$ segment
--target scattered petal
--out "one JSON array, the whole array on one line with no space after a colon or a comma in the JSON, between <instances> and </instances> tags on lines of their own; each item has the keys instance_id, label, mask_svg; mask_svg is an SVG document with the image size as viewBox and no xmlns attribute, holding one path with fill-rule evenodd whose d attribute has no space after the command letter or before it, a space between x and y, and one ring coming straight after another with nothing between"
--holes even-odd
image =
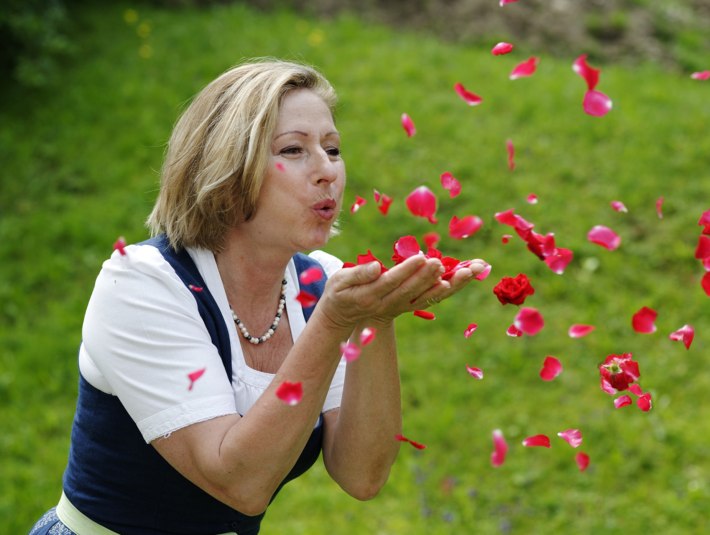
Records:
<instances>
[{"instance_id":1,"label":"scattered petal","mask_svg":"<svg viewBox=\"0 0 710 535\"><path fill-rule=\"evenodd\" d=\"M673 332L669 336L670 340L675 341L682 341L686 348L689 349L694 337L695 332L693 327L687 323L679 329Z\"/></svg>"},{"instance_id":2,"label":"scattered petal","mask_svg":"<svg viewBox=\"0 0 710 535\"><path fill-rule=\"evenodd\" d=\"M515 169L515 149L512 140L508 139L506 142L506 147L508 158L508 167L511 172Z\"/></svg>"},{"instance_id":3,"label":"scattered petal","mask_svg":"<svg viewBox=\"0 0 710 535\"><path fill-rule=\"evenodd\" d=\"M361 265L366 264L372 262L377 262L380 266L380 270L382 274L387 271L386 266L377 258L372 254L371 250L368 249L366 254L362 254L357 256L357 265Z\"/></svg>"},{"instance_id":4,"label":"scattered petal","mask_svg":"<svg viewBox=\"0 0 710 535\"><path fill-rule=\"evenodd\" d=\"M474 106L480 104L483 99L479 96L467 90L461 83L457 82L454 86L454 89L459 96L470 106Z\"/></svg>"},{"instance_id":5,"label":"scattered petal","mask_svg":"<svg viewBox=\"0 0 710 535\"><path fill-rule=\"evenodd\" d=\"M594 90L598 82L600 71L589 66L586 61L587 55L583 54L574 61L572 68L578 74L586 81L588 90Z\"/></svg>"},{"instance_id":6,"label":"scattered petal","mask_svg":"<svg viewBox=\"0 0 710 535\"><path fill-rule=\"evenodd\" d=\"M469 374L473 377L479 380L483 379L483 372L480 368L467 366L466 364L466 369Z\"/></svg>"},{"instance_id":7,"label":"scattered petal","mask_svg":"<svg viewBox=\"0 0 710 535\"><path fill-rule=\"evenodd\" d=\"M530 204L537 204L538 202L538 197L536 194L532 193L527 196L526 201L527 202Z\"/></svg>"},{"instance_id":8,"label":"scattered petal","mask_svg":"<svg viewBox=\"0 0 710 535\"><path fill-rule=\"evenodd\" d=\"M537 66L539 62L539 58L533 56L527 60L515 66L511 73L509 77L512 81L522 77L527 77L531 76L535 73Z\"/></svg>"},{"instance_id":9,"label":"scattered petal","mask_svg":"<svg viewBox=\"0 0 710 535\"><path fill-rule=\"evenodd\" d=\"M303 290L302 289L296 297L296 300L301 304L303 308L309 308L314 306L317 302L317 298L310 293Z\"/></svg>"},{"instance_id":10,"label":"scattered petal","mask_svg":"<svg viewBox=\"0 0 710 535\"><path fill-rule=\"evenodd\" d=\"M464 335L467 339L477 330L478 326L476 323L470 323L464 332Z\"/></svg>"},{"instance_id":11,"label":"scattered petal","mask_svg":"<svg viewBox=\"0 0 710 535\"><path fill-rule=\"evenodd\" d=\"M563 274L566 268L573 258L573 253L571 250L564 248L555 248L553 253L545 257L544 261L553 272L557 274Z\"/></svg>"},{"instance_id":12,"label":"scattered petal","mask_svg":"<svg viewBox=\"0 0 710 535\"><path fill-rule=\"evenodd\" d=\"M528 295L533 295L535 291L528 278L523 272L514 277L503 277L493 289L493 292L502 305L510 304L519 305L523 304Z\"/></svg>"},{"instance_id":13,"label":"scattered petal","mask_svg":"<svg viewBox=\"0 0 710 535\"><path fill-rule=\"evenodd\" d=\"M473 278L479 281L485 280L490 274L492 270L492 265L488 264L487 264L485 268L480 272L476 275Z\"/></svg>"},{"instance_id":14,"label":"scattered petal","mask_svg":"<svg viewBox=\"0 0 710 535\"><path fill-rule=\"evenodd\" d=\"M401 117L401 123L408 137L413 137L416 133L416 128L414 123L412 119L404 112Z\"/></svg>"},{"instance_id":15,"label":"scattered petal","mask_svg":"<svg viewBox=\"0 0 710 535\"><path fill-rule=\"evenodd\" d=\"M615 211L620 212L627 213L628 211L627 207L625 206L623 202L619 201L611 201L611 206Z\"/></svg>"},{"instance_id":16,"label":"scattered petal","mask_svg":"<svg viewBox=\"0 0 710 535\"><path fill-rule=\"evenodd\" d=\"M437 222L435 217L436 211L436 205L437 199L433 192L426 186L420 186L411 192L406 199L406 204L412 215L425 218L431 223L433 224Z\"/></svg>"},{"instance_id":17,"label":"scattered petal","mask_svg":"<svg viewBox=\"0 0 710 535\"><path fill-rule=\"evenodd\" d=\"M126 245L126 241L123 237L119 237L113 245L113 249L117 251L118 251L121 256L126 256L127 253L126 253L125 249Z\"/></svg>"},{"instance_id":18,"label":"scattered petal","mask_svg":"<svg viewBox=\"0 0 710 535\"><path fill-rule=\"evenodd\" d=\"M576 448L580 446L583 440L581 431L578 429L569 429L557 433L558 436L570 444L571 447Z\"/></svg>"},{"instance_id":19,"label":"scattered petal","mask_svg":"<svg viewBox=\"0 0 710 535\"><path fill-rule=\"evenodd\" d=\"M479 216L469 215L460 219L456 216L452 216L449 225L449 236L454 239L465 239L476 233L483 226L483 221Z\"/></svg>"},{"instance_id":20,"label":"scattered petal","mask_svg":"<svg viewBox=\"0 0 710 535\"><path fill-rule=\"evenodd\" d=\"M656 212L659 219L663 219L663 209L662 211L664 201L664 197L662 196L656 200L655 208L656 206Z\"/></svg>"},{"instance_id":21,"label":"scattered petal","mask_svg":"<svg viewBox=\"0 0 710 535\"><path fill-rule=\"evenodd\" d=\"M204 289L203 287L190 284L189 283L188 288L192 291L198 293L202 292Z\"/></svg>"},{"instance_id":22,"label":"scattered petal","mask_svg":"<svg viewBox=\"0 0 710 535\"><path fill-rule=\"evenodd\" d=\"M188 373L188 378L190 382L188 388L189 392L193 389L194 383L201 377L202 377L206 370L206 368L204 368Z\"/></svg>"},{"instance_id":23,"label":"scattered petal","mask_svg":"<svg viewBox=\"0 0 710 535\"><path fill-rule=\"evenodd\" d=\"M608 227L601 225L595 225L588 233L587 237L590 242L597 244L609 250L614 250L618 248L621 242L621 237Z\"/></svg>"},{"instance_id":24,"label":"scattered petal","mask_svg":"<svg viewBox=\"0 0 710 535\"><path fill-rule=\"evenodd\" d=\"M374 339L376 335L376 329L368 327L365 327L360 334L360 343L363 347L371 343Z\"/></svg>"},{"instance_id":25,"label":"scattered petal","mask_svg":"<svg viewBox=\"0 0 710 535\"><path fill-rule=\"evenodd\" d=\"M704 235L699 236L699 237L697 246L694 255L695 258L701 260L710 257L710 236Z\"/></svg>"},{"instance_id":26,"label":"scattered petal","mask_svg":"<svg viewBox=\"0 0 710 535\"><path fill-rule=\"evenodd\" d=\"M706 295L710 296L710 271L707 271L701 280L701 286L704 291Z\"/></svg>"},{"instance_id":27,"label":"scattered petal","mask_svg":"<svg viewBox=\"0 0 710 535\"><path fill-rule=\"evenodd\" d=\"M276 390L276 396L286 404L292 406L296 405L301 401L303 394L302 382L295 382L283 381Z\"/></svg>"},{"instance_id":28,"label":"scattered petal","mask_svg":"<svg viewBox=\"0 0 710 535\"><path fill-rule=\"evenodd\" d=\"M697 80L709 80L710 78L710 70L705 70L703 71L695 72L690 75L691 78Z\"/></svg>"},{"instance_id":29,"label":"scattered petal","mask_svg":"<svg viewBox=\"0 0 710 535\"><path fill-rule=\"evenodd\" d=\"M509 234L505 234L501 236L501 241L503 244L507 244L513 236Z\"/></svg>"},{"instance_id":30,"label":"scattered petal","mask_svg":"<svg viewBox=\"0 0 710 535\"><path fill-rule=\"evenodd\" d=\"M541 368L540 375L541 379L545 381L551 381L557 377L563 370L561 362L556 358L552 356L547 356L544 360L542 370Z\"/></svg>"},{"instance_id":31,"label":"scattered petal","mask_svg":"<svg viewBox=\"0 0 710 535\"><path fill-rule=\"evenodd\" d=\"M642 411L647 412L652 409L652 398L650 392L647 392L640 396L636 401L637 405Z\"/></svg>"},{"instance_id":32,"label":"scattered petal","mask_svg":"<svg viewBox=\"0 0 710 535\"><path fill-rule=\"evenodd\" d=\"M321 280L324 276L323 272L319 267L313 266L303 271L299 276L299 280L301 284L308 285L316 282Z\"/></svg>"},{"instance_id":33,"label":"scattered petal","mask_svg":"<svg viewBox=\"0 0 710 535\"><path fill-rule=\"evenodd\" d=\"M550 448L551 446L549 437L543 434L540 434L532 436L526 438L522 441L522 445L526 447L543 447Z\"/></svg>"},{"instance_id":34,"label":"scattered petal","mask_svg":"<svg viewBox=\"0 0 710 535\"><path fill-rule=\"evenodd\" d=\"M349 362L354 361L360 356L361 350L357 345L351 342L344 342L340 344L340 350L342 355L348 363Z\"/></svg>"},{"instance_id":35,"label":"scattered petal","mask_svg":"<svg viewBox=\"0 0 710 535\"><path fill-rule=\"evenodd\" d=\"M580 471L585 471L589 465L590 461L589 455L580 451L575 457L576 462Z\"/></svg>"},{"instance_id":36,"label":"scattered petal","mask_svg":"<svg viewBox=\"0 0 710 535\"><path fill-rule=\"evenodd\" d=\"M513 50L514 46L513 44L506 42L499 42L492 48L491 53L496 56L508 54Z\"/></svg>"},{"instance_id":37,"label":"scattered petal","mask_svg":"<svg viewBox=\"0 0 710 535\"><path fill-rule=\"evenodd\" d=\"M657 317L657 311L647 307L643 307L632 316L632 326L635 331L639 333L648 334L655 332L656 328L655 321Z\"/></svg>"},{"instance_id":38,"label":"scattered petal","mask_svg":"<svg viewBox=\"0 0 710 535\"><path fill-rule=\"evenodd\" d=\"M618 409L628 405L631 405L633 403L632 398L628 395L623 395L619 397L614 399L614 406Z\"/></svg>"},{"instance_id":39,"label":"scattered petal","mask_svg":"<svg viewBox=\"0 0 710 535\"><path fill-rule=\"evenodd\" d=\"M402 442L406 442L413 446L415 448L419 450L425 449L426 447L424 444L411 440L407 438L400 434L396 434L398 435L395 435L395 439Z\"/></svg>"},{"instance_id":40,"label":"scattered petal","mask_svg":"<svg viewBox=\"0 0 710 535\"><path fill-rule=\"evenodd\" d=\"M506 334L511 337L521 337L524 333L514 325L516 324L511 324L506 331Z\"/></svg>"},{"instance_id":41,"label":"scattered petal","mask_svg":"<svg viewBox=\"0 0 710 535\"><path fill-rule=\"evenodd\" d=\"M435 314L431 312L424 310L416 310L412 313L416 316L426 320L434 320L435 318Z\"/></svg>"},{"instance_id":42,"label":"scattered petal","mask_svg":"<svg viewBox=\"0 0 710 535\"><path fill-rule=\"evenodd\" d=\"M365 199L360 196L356 196L356 198L350 209L350 212L354 214L355 213L367 202L366 199Z\"/></svg>"},{"instance_id":43,"label":"scattered petal","mask_svg":"<svg viewBox=\"0 0 710 535\"><path fill-rule=\"evenodd\" d=\"M392 198L385 194L381 194L378 190L374 190L375 201L377 204L378 209L383 215L387 215L389 209L392 202Z\"/></svg>"},{"instance_id":44,"label":"scattered petal","mask_svg":"<svg viewBox=\"0 0 710 535\"><path fill-rule=\"evenodd\" d=\"M613 104L610 98L604 93L594 90L589 90L584 94L583 105L584 112L590 115L600 117L605 115L612 109Z\"/></svg>"},{"instance_id":45,"label":"scattered petal","mask_svg":"<svg viewBox=\"0 0 710 535\"><path fill-rule=\"evenodd\" d=\"M710 210L706 210L701 216L698 222L698 226L703 226L702 234L706 235L710 235Z\"/></svg>"},{"instance_id":46,"label":"scattered petal","mask_svg":"<svg viewBox=\"0 0 710 535\"><path fill-rule=\"evenodd\" d=\"M514 325L525 334L532 336L538 333L544 326L544 319L537 309L525 307L520 309L514 320Z\"/></svg>"},{"instance_id":47,"label":"scattered petal","mask_svg":"<svg viewBox=\"0 0 710 535\"><path fill-rule=\"evenodd\" d=\"M417 240L414 236L408 235L399 238L393 245L394 254L392 255L392 259L397 265L408 258L415 255L420 254L421 250Z\"/></svg>"},{"instance_id":48,"label":"scattered petal","mask_svg":"<svg viewBox=\"0 0 710 535\"><path fill-rule=\"evenodd\" d=\"M640 385L638 383L634 383L634 384L629 385L628 390L632 393L638 397L644 394L643 393L643 392Z\"/></svg>"},{"instance_id":49,"label":"scattered petal","mask_svg":"<svg viewBox=\"0 0 710 535\"><path fill-rule=\"evenodd\" d=\"M580 338L586 336L596 329L593 325L581 324L574 324L569 327L568 333L569 337L574 338Z\"/></svg>"},{"instance_id":50,"label":"scattered petal","mask_svg":"<svg viewBox=\"0 0 710 535\"><path fill-rule=\"evenodd\" d=\"M439 243L441 239L440 235L436 232L427 232L423 237L423 240L428 249L436 248Z\"/></svg>"},{"instance_id":51,"label":"scattered petal","mask_svg":"<svg viewBox=\"0 0 710 535\"><path fill-rule=\"evenodd\" d=\"M461 185L459 181L449 172L444 172L440 177L441 183L444 189L450 192L450 198L454 198L460 194L461 190Z\"/></svg>"},{"instance_id":52,"label":"scattered petal","mask_svg":"<svg viewBox=\"0 0 710 535\"><path fill-rule=\"evenodd\" d=\"M519 0L499 0L499 4L502 8L505 5L517 2Z\"/></svg>"},{"instance_id":53,"label":"scattered petal","mask_svg":"<svg viewBox=\"0 0 710 535\"><path fill-rule=\"evenodd\" d=\"M494 450L491 455L491 462L494 467L501 466L505 461L506 455L508 450L508 446L506 441L501 430L497 429L492 432L492 436L493 440Z\"/></svg>"}]
</instances>

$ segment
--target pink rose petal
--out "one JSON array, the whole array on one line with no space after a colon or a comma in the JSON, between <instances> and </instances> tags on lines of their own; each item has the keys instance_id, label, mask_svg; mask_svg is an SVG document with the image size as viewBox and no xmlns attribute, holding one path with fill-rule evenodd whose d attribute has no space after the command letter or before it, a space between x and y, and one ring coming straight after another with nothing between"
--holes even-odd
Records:
<instances>
[{"instance_id":1,"label":"pink rose petal","mask_svg":"<svg viewBox=\"0 0 710 535\"><path fill-rule=\"evenodd\" d=\"M356 198L353 204L351 205L350 212L354 214L355 213L367 202L366 199L365 199L360 196L356 196Z\"/></svg>"},{"instance_id":2,"label":"pink rose petal","mask_svg":"<svg viewBox=\"0 0 710 535\"><path fill-rule=\"evenodd\" d=\"M486 279L490 274L492 270L492 265L488 264L487 264L485 268L480 272L476 275L474 277L475 280L481 281Z\"/></svg>"},{"instance_id":3,"label":"pink rose petal","mask_svg":"<svg viewBox=\"0 0 710 535\"><path fill-rule=\"evenodd\" d=\"M580 338L586 336L596 329L593 325L581 324L572 324L568 330L569 337L574 338Z\"/></svg>"},{"instance_id":4,"label":"pink rose petal","mask_svg":"<svg viewBox=\"0 0 710 535\"><path fill-rule=\"evenodd\" d=\"M544 321L542 316L537 309L529 307L522 307L519 311L514 320L514 325L525 334L532 336L538 333L544 327Z\"/></svg>"},{"instance_id":5,"label":"pink rose petal","mask_svg":"<svg viewBox=\"0 0 710 535\"><path fill-rule=\"evenodd\" d=\"M623 202L619 201L611 201L611 206L615 211L627 213L628 211L627 207L625 206Z\"/></svg>"},{"instance_id":6,"label":"pink rose petal","mask_svg":"<svg viewBox=\"0 0 710 535\"><path fill-rule=\"evenodd\" d=\"M359 337L361 346L365 346L371 343L375 339L376 333L376 329L368 327L365 327L361 332Z\"/></svg>"},{"instance_id":7,"label":"pink rose petal","mask_svg":"<svg viewBox=\"0 0 710 535\"><path fill-rule=\"evenodd\" d=\"M556 274L563 274L566 268L573 259L573 253L571 250L564 248L555 248L553 253L546 257L545 257L544 261L549 268Z\"/></svg>"},{"instance_id":8,"label":"pink rose petal","mask_svg":"<svg viewBox=\"0 0 710 535\"><path fill-rule=\"evenodd\" d=\"M589 465L590 461L589 455L580 451L575 457L576 462L578 467L581 472L585 471Z\"/></svg>"},{"instance_id":9,"label":"pink rose petal","mask_svg":"<svg viewBox=\"0 0 710 535\"><path fill-rule=\"evenodd\" d=\"M620 408L629 405L631 405L633 402L630 396L628 395L622 395L614 400L614 402L615 408L619 409Z\"/></svg>"},{"instance_id":10,"label":"pink rose petal","mask_svg":"<svg viewBox=\"0 0 710 535\"><path fill-rule=\"evenodd\" d=\"M398 435L395 435L395 439L402 442L406 442L408 443L416 449L421 450L425 449L426 447L427 446L423 444L412 440L400 434L396 434Z\"/></svg>"},{"instance_id":11,"label":"pink rose petal","mask_svg":"<svg viewBox=\"0 0 710 535\"><path fill-rule=\"evenodd\" d=\"M194 384L198 379L202 377L206 370L206 368L204 368L188 373L188 378L190 382L188 388L190 392L193 388Z\"/></svg>"},{"instance_id":12,"label":"pink rose petal","mask_svg":"<svg viewBox=\"0 0 710 535\"><path fill-rule=\"evenodd\" d=\"M540 375L541 379L545 381L551 381L557 377L563 370L561 362L556 358L552 356L547 356L544 360L542 370L541 368Z\"/></svg>"},{"instance_id":13,"label":"pink rose petal","mask_svg":"<svg viewBox=\"0 0 710 535\"><path fill-rule=\"evenodd\" d=\"M662 196L656 200L656 212L659 219L663 218L663 210L664 197Z\"/></svg>"},{"instance_id":14,"label":"pink rose petal","mask_svg":"<svg viewBox=\"0 0 710 535\"><path fill-rule=\"evenodd\" d=\"M473 93L467 90L461 83L457 82L454 86L454 89L459 96L470 106L474 106L480 104L483 100L480 96Z\"/></svg>"},{"instance_id":15,"label":"pink rose petal","mask_svg":"<svg viewBox=\"0 0 710 535\"><path fill-rule=\"evenodd\" d=\"M535 57L530 57L529 59L515 66L510 75L508 79L515 80L522 77L528 77L533 75L536 71L537 66L539 62L539 58Z\"/></svg>"},{"instance_id":16,"label":"pink rose petal","mask_svg":"<svg viewBox=\"0 0 710 535\"><path fill-rule=\"evenodd\" d=\"M506 142L506 147L508 158L508 167L511 172L515 169L515 149L512 140L508 139Z\"/></svg>"},{"instance_id":17,"label":"pink rose petal","mask_svg":"<svg viewBox=\"0 0 710 535\"><path fill-rule=\"evenodd\" d=\"M656 328L655 321L657 317L657 311L647 307L643 307L632 316L632 326L635 331L639 333L648 334L655 332Z\"/></svg>"},{"instance_id":18,"label":"pink rose petal","mask_svg":"<svg viewBox=\"0 0 710 535\"><path fill-rule=\"evenodd\" d=\"M461 185L459 181L449 172L444 172L440 177L441 182L442 186L445 190L449 191L450 198L454 198L460 194L461 190Z\"/></svg>"},{"instance_id":19,"label":"pink rose petal","mask_svg":"<svg viewBox=\"0 0 710 535\"><path fill-rule=\"evenodd\" d=\"M303 271L299 276L299 280L301 284L307 285L316 282L320 281L324 276L323 272L319 267L313 266Z\"/></svg>"},{"instance_id":20,"label":"pink rose petal","mask_svg":"<svg viewBox=\"0 0 710 535\"><path fill-rule=\"evenodd\" d=\"M283 381L276 390L276 397L288 405L292 406L296 405L301 401L303 394L302 382L295 382Z\"/></svg>"},{"instance_id":21,"label":"pink rose petal","mask_svg":"<svg viewBox=\"0 0 710 535\"><path fill-rule=\"evenodd\" d=\"M198 293L202 292L204 289L203 287L190 284L188 284L188 288L192 291Z\"/></svg>"},{"instance_id":22,"label":"pink rose petal","mask_svg":"<svg viewBox=\"0 0 710 535\"><path fill-rule=\"evenodd\" d=\"M499 4L501 8L502 7L508 4L514 3L518 1L519 0L499 0Z\"/></svg>"},{"instance_id":23,"label":"pink rose petal","mask_svg":"<svg viewBox=\"0 0 710 535\"><path fill-rule=\"evenodd\" d=\"M275 165L275 167L278 171L283 172L285 171L285 168L283 164L284 163L278 162Z\"/></svg>"},{"instance_id":24,"label":"pink rose petal","mask_svg":"<svg viewBox=\"0 0 710 535\"><path fill-rule=\"evenodd\" d=\"M412 313L416 316L426 320L435 320L436 318L434 313L424 310L416 310Z\"/></svg>"},{"instance_id":25,"label":"pink rose petal","mask_svg":"<svg viewBox=\"0 0 710 535\"><path fill-rule=\"evenodd\" d=\"M634 383L634 384L629 385L628 390L632 393L638 397L639 396L643 395L643 392L640 385L638 383Z\"/></svg>"},{"instance_id":26,"label":"pink rose petal","mask_svg":"<svg viewBox=\"0 0 710 535\"><path fill-rule=\"evenodd\" d=\"M578 74L586 81L588 90L594 90L598 82L600 71L589 66L586 61L587 55L583 54L574 61L572 68Z\"/></svg>"},{"instance_id":27,"label":"pink rose petal","mask_svg":"<svg viewBox=\"0 0 710 535\"><path fill-rule=\"evenodd\" d=\"M479 216L468 215L460 219L456 216L452 216L449 225L449 236L454 239L465 239L476 233L483 225L483 221Z\"/></svg>"},{"instance_id":28,"label":"pink rose petal","mask_svg":"<svg viewBox=\"0 0 710 535\"><path fill-rule=\"evenodd\" d=\"M430 223L435 224L437 221L435 217L437 199L433 192L426 186L420 186L411 192L406 199L406 204L409 210L414 216L426 218Z\"/></svg>"},{"instance_id":29,"label":"pink rose petal","mask_svg":"<svg viewBox=\"0 0 710 535\"><path fill-rule=\"evenodd\" d=\"M420 247L415 237L410 235L409 235L398 238L393 247L395 254L392 259L397 263L400 263L409 257L414 256L420 253Z\"/></svg>"},{"instance_id":30,"label":"pink rose petal","mask_svg":"<svg viewBox=\"0 0 710 535\"><path fill-rule=\"evenodd\" d=\"M692 79L699 80L709 80L710 78L710 70L703 70L705 71L700 71L692 73L690 76Z\"/></svg>"},{"instance_id":31,"label":"pink rose petal","mask_svg":"<svg viewBox=\"0 0 710 535\"><path fill-rule=\"evenodd\" d=\"M466 364L466 369L469 374L473 377L479 380L483 379L483 372L480 368L467 366Z\"/></svg>"},{"instance_id":32,"label":"pink rose petal","mask_svg":"<svg viewBox=\"0 0 710 535\"><path fill-rule=\"evenodd\" d=\"M506 455L508 450L508 446L506 441L501 430L497 429L492 432L492 436L493 440L494 450L491 455L491 462L494 467L501 466L505 461Z\"/></svg>"},{"instance_id":33,"label":"pink rose petal","mask_svg":"<svg viewBox=\"0 0 710 535\"><path fill-rule=\"evenodd\" d=\"M508 54L513 50L514 46L513 44L506 42L499 42L492 48L491 53L496 56Z\"/></svg>"},{"instance_id":34,"label":"pink rose petal","mask_svg":"<svg viewBox=\"0 0 710 535\"><path fill-rule=\"evenodd\" d=\"M522 445L526 447L543 447L550 448L551 446L549 437L543 434L538 434L526 438L522 441Z\"/></svg>"},{"instance_id":35,"label":"pink rose petal","mask_svg":"<svg viewBox=\"0 0 710 535\"><path fill-rule=\"evenodd\" d=\"M571 447L576 448L580 446L583 440L581 431L578 429L569 429L557 433L558 436L570 444Z\"/></svg>"},{"instance_id":36,"label":"pink rose petal","mask_svg":"<svg viewBox=\"0 0 710 535\"><path fill-rule=\"evenodd\" d=\"M415 125L413 121L408 114L404 113L401 116L401 123L408 137L413 137L416 133L416 129Z\"/></svg>"},{"instance_id":37,"label":"pink rose petal","mask_svg":"<svg viewBox=\"0 0 710 535\"><path fill-rule=\"evenodd\" d=\"M669 339L673 341L682 341L686 348L689 349L694 337L695 332L694 328L690 325L686 324L679 329L673 332L669 335Z\"/></svg>"},{"instance_id":38,"label":"pink rose petal","mask_svg":"<svg viewBox=\"0 0 710 535\"><path fill-rule=\"evenodd\" d=\"M464 332L464 335L467 339L477 330L478 326L476 323L470 323Z\"/></svg>"},{"instance_id":39,"label":"pink rose petal","mask_svg":"<svg viewBox=\"0 0 710 535\"><path fill-rule=\"evenodd\" d=\"M506 331L506 334L511 337L521 337L524 333L514 325L516 324L511 324Z\"/></svg>"},{"instance_id":40,"label":"pink rose petal","mask_svg":"<svg viewBox=\"0 0 710 535\"><path fill-rule=\"evenodd\" d=\"M301 304L303 308L309 308L314 306L317 302L317 298L310 293L303 290L302 289L296 297L296 300Z\"/></svg>"},{"instance_id":41,"label":"pink rose petal","mask_svg":"<svg viewBox=\"0 0 710 535\"><path fill-rule=\"evenodd\" d=\"M594 90L589 90L584 94L583 105L584 112L590 115L600 117L605 115L612 109L613 104L610 98L604 93Z\"/></svg>"},{"instance_id":42,"label":"pink rose petal","mask_svg":"<svg viewBox=\"0 0 710 535\"><path fill-rule=\"evenodd\" d=\"M618 248L621 242L621 237L611 229L602 225L595 225L588 233L587 237L590 242L597 244L609 250L614 250Z\"/></svg>"},{"instance_id":43,"label":"pink rose petal","mask_svg":"<svg viewBox=\"0 0 710 535\"><path fill-rule=\"evenodd\" d=\"M340 348L341 354L345 359L348 362L354 361L360 356L361 350L357 345L351 342L344 342L340 344Z\"/></svg>"}]
</instances>

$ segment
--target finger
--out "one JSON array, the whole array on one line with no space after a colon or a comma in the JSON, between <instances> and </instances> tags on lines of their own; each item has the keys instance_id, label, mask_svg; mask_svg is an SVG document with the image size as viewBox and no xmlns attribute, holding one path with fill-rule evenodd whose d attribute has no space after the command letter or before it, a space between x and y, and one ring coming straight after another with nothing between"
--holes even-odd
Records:
<instances>
[{"instance_id":1,"label":"finger","mask_svg":"<svg viewBox=\"0 0 710 535\"><path fill-rule=\"evenodd\" d=\"M332 277L338 288L344 288L362 285L370 283L378 279L382 273L381 265L378 262L374 261L366 264L358 265L341 270L337 273L337 277Z\"/></svg>"},{"instance_id":2,"label":"finger","mask_svg":"<svg viewBox=\"0 0 710 535\"><path fill-rule=\"evenodd\" d=\"M410 303L420 295L440 282L444 271L444 267L438 259L427 259L414 270L408 269L399 273L395 280L394 276L390 282L395 282L389 288L389 293L383 297L390 301L403 300L407 303Z\"/></svg>"}]
</instances>

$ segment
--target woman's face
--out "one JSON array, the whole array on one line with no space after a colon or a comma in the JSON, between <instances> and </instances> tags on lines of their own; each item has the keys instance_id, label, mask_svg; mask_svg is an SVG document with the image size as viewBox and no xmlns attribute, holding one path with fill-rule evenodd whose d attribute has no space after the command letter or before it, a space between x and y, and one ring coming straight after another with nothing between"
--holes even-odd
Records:
<instances>
[{"instance_id":1,"label":"woman's face","mask_svg":"<svg viewBox=\"0 0 710 535\"><path fill-rule=\"evenodd\" d=\"M271 143L271 150L266 174L257 203L256 215L246 223L262 245L282 247L294 252L311 250L326 245L331 233L331 228L340 212L345 181L345 166L340 154L340 137L335 127L330 110L323 100L315 93L306 89L298 89L287 93L283 100Z\"/></svg>"}]
</instances>

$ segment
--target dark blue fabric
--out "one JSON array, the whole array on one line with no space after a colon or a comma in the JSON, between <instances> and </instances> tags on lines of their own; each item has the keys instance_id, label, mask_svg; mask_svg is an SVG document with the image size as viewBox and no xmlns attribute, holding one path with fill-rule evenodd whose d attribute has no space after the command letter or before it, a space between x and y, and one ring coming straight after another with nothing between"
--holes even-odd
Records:
<instances>
[{"instance_id":1,"label":"dark blue fabric","mask_svg":"<svg viewBox=\"0 0 710 535\"><path fill-rule=\"evenodd\" d=\"M123 535L202 535L234 531L241 535L253 535L258 533L263 514L254 517L245 515L216 500L180 475L142 437L138 429L117 397L100 392L80 376L78 402L72 431L69 461L64 476L64 491L74 506L98 523ZM227 374L231 380L231 353L227 328L218 307L188 253L171 249L163 236L143 243L156 246L186 285L199 286L203 291L193 291L200 313L223 360ZM305 472L319 458L323 437L322 414L317 425L296 464L279 487ZM298 273L319 263L300 253L294 259ZM321 281L301 287L317 297L321 297L326 277ZM311 316L312 307L303 311L306 320Z\"/></svg>"}]
</instances>

